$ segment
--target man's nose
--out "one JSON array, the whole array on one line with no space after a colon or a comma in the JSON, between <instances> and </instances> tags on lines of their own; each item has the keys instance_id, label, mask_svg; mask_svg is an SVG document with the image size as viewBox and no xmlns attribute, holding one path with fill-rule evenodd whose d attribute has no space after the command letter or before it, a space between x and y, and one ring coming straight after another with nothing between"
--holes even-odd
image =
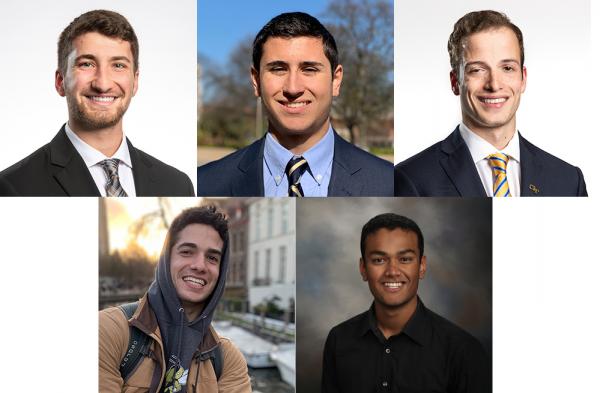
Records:
<instances>
[{"instance_id":1,"label":"man's nose","mask_svg":"<svg viewBox=\"0 0 600 393\"><path fill-rule=\"evenodd\" d=\"M289 100L293 100L301 96L304 92L304 88L302 78L300 72L294 71L290 71L287 76L283 88L283 95Z\"/></svg>"},{"instance_id":2,"label":"man's nose","mask_svg":"<svg viewBox=\"0 0 600 393\"><path fill-rule=\"evenodd\" d=\"M396 275L400 273L401 269L400 267L401 263L398 259L394 258L391 258L387 264L385 273L389 276L391 276Z\"/></svg>"},{"instance_id":3,"label":"man's nose","mask_svg":"<svg viewBox=\"0 0 600 393\"><path fill-rule=\"evenodd\" d=\"M197 271L204 271L206 268L206 263L207 263L206 259L204 255L198 254L192 261L190 268Z\"/></svg>"},{"instance_id":4,"label":"man's nose","mask_svg":"<svg viewBox=\"0 0 600 393\"><path fill-rule=\"evenodd\" d=\"M112 84L112 80L108 66L97 65L96 72L92 81L92 88L100 92L106 92L111 89Z\"/></svg>"},{"instance_id":5,"label":"man's nose","mask_svg":"<svg viewBox=\"0 0 600 393\"><path fill-rule=\"evenodd\" d=\"M500 90L500 78L499 80L500 75L498 75L498 71L494 70L490 70L486 82L486 86L485 86L488 91L496 91Z\"/></svg>"}]
</instances>

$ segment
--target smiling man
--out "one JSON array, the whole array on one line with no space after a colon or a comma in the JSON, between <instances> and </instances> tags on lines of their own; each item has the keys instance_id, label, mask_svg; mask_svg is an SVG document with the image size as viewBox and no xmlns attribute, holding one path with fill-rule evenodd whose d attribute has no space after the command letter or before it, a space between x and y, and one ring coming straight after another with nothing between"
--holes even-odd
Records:
<instances>
[{"instance_id":1,"label":"smiling man","mask_svg":"<svg viewBox=\"0 0 600 393\"><path fill-rule=\"evenodd\" d=\"M37 196L194 196L191 180L183 173L161 162L133 146L125 136L123 129L123 117L138 89L139 64L138 60L139 48L137 37L132 27L122 15L111 11L95 10L83 14L72 21L61 34L58 43L58 68L55 73L55 88L59 95L66 98L68 110L68 120L51 142L21 161L6 169L0 173L0 195Z\"/></svg>"},{"instance_id":2,"label":"smiling man","mask_svg":"<svg viewBox=\"0 0 600 393\"><path fill-rule=\"evenodd\" d=\"M524 64L524 48L522 31L503 14L495 11L481 11L468 13L456 22L448 43L451 67L450 78L452 92L460 98L462 121L448 138L395 166L395 196L493 196L498 197L521 196L587 196L586 185L581 170L549 154L530 143L517 131L516 116L521 97L526 88L527 70Z\"/></svg>"},{"instance_id":3,"label":"smiling man","mask_svg":"<svg viewBox=\"0 0 600 393\"><path fill-rule=\"evenodd\" d=\"M104 393L136 391L153 392L209 392L242 393L251 391L246 363L241 353L228 339L218 336L211 325L213 315L224 290L227 272L228 226L226 219L214 206L186 209L176 217L169 228L156 271L156 277L145 296L138 302L106 309L100 312L99 323L99 392Z\"/></svg>"},{"instance_id":4,"label":"smiling man","mask_svg":"<svg viewBox=\"0 0 600 393\"><path fill-rule=\"evenodd\" d=\"M274 18L261 29L254 40L252 57L251 78L255 95L261 98L268 120L268 129L265 136L251 145L224 158L197 168L198 196L375 196L393 196L393 165L358 148L342 139L331 126L330 113L333 98L340 94L343 76L343 67L338 62L338 50L333 36L317 19L305 13L295 12L282 14Z\"/></svg>"},{"instance_id":5,"label":"smiling man","mask_svg":"<svg viewBox=\"0 0 600 393\"><path fill-rule=\"evenodd\" d=\"M467 332L425 307L417 294L420 280L424 278L427 270L427 260L424 254L424 240L421 230L415 222L403 216L391 213L386 213L374 217L363 226L361 237L361 256L359 266L362 279L367 282L374 299L369 310L342 323L331 330L326 341L323 358L322 393L345 392L407 392L484 393L491 392L491 361L479 342Z\"/></svg>"}]
</instances>

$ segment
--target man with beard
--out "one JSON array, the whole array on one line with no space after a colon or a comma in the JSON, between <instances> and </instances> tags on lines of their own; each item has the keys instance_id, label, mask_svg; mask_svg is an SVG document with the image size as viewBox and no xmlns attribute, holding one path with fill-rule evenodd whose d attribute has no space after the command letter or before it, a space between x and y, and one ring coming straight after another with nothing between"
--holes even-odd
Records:
<instances>
[{"instance_id":1,"label":"man with beard","mask_svg":"<svg viewBox=\"0 0 600 393\"><path fill-rule=\"evenodd\" d=\"M419 281L424 278L427 268L422 231L415 222L403 216L388 213L376 216L364 225L361 234L361 257L359 266L362 279L367 282L374 299L372 306L369 310L338 325L331 330L325 344L323 360L322 393L409 392L491 393L491 362L479 341L459 327L428 309L417 295Z\"/></svg>"},{"instance_id":2,"label":"man with beard","mask_svg":"<svg viewBox=\"0 0 600 393\"><path fill-rule=\"evenodd\" d=\"M228 226L226 218L212 206L186 209L176 217L170 225L156 270L156 278L143 298L134 305L134 311L131 316L126 316L126 306L109 308L101 311L99 317L99 392L104 393L143 391L148 392L202 392L245 393L251 390L246 363L241 353L228 339L219 336L210 325L213 315L224 290L227 273ZM135 340L136 332L140 333L150 342L144 345L144 339Z\"/></svg>"},{"instance_id":3,"label":"man with beard","mask_svg":"<svg viewBox=\"0 0 600 393\"><path fill-rule=\"evenodd\" d=\"M52 141L29 156L0 173L0 195L33 196L191 196L195 194L190 179L183 173L134 147L123 133L123 116L138 88L138 64L139 46L135 32L127 20L120 14L104 10L95 10L83 14L72 21L61 34L58 43L58 68L55 73L55 88L60 96L66 97L68 108L69 118Z\"/></svg>"}]
</instances>

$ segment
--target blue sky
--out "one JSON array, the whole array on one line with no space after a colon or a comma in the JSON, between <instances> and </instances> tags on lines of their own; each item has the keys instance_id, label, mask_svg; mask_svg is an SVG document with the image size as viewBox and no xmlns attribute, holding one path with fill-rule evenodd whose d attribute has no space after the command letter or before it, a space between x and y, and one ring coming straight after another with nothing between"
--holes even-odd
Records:
<instances>
[{"instance_id":1,"label":"blue sky","mask_svg":"<svg viewBox=\"0 0 600 393\"><path fill-rule=\"evenodd\" d=\"M199 0L197 6L197 38L198 52L219 64L225 64L232 49L243 39L249 36L254 37L263 25L267 23L271 18L283 12L302 11L317 17L326 9L329 0L302 0L304 1L266 0L247 1L243 0L226 1L220 0Z\"/></svg>"}]
</instances>

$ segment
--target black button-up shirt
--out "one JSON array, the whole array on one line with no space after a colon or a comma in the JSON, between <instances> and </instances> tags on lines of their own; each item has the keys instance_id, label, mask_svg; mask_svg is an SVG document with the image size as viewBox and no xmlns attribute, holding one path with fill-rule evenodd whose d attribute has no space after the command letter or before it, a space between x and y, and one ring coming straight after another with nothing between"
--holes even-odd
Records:
<instances>
[{"instance_id":1,"label":"black button-up shirt","mask_svg":"<svg viewBox=\"0 0 600 393\"><path fill-rule=\"evenodd\" d=\"M462 329L442 317L427 309L419 299L416 310L401 333L386 339L377 326L374 308L342 323L331 330L326 341L324 352L322 386L322 393L369 393L373 392L408 393L488 393L492 391L491 360L478 340Z\"/></svg>"}]
</instances>

